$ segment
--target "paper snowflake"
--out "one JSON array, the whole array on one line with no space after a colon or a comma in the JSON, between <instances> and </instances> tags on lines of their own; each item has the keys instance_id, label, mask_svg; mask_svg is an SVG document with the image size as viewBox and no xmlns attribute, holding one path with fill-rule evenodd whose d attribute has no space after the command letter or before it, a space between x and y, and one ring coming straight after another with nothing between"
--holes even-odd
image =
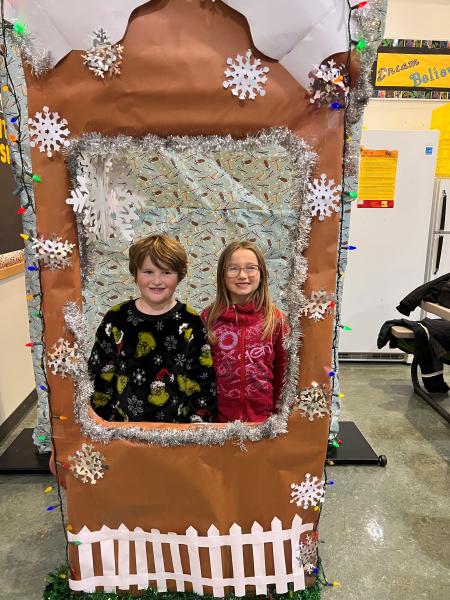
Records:
<instances>
[{"instance_id":1,"label":"paper snowflake","mask_svg":"<svg viewBox=\"0 0 450 600\"><path fill-rule=\"evenodd\" d=\"M227 78L223 83L224 88L231 88L232 94L239 97L242 100L249 98L253 100L259 95L264 96L266 92L263 86L267 81L267 76L264 74L269 72L269 67L260 67L261 63L261 59L255 59L251 62L252 52L249 48L246 53L245 58L238 54L235 59L229 58L226 60L229 67L223 72Z\"/></svg>"},{"instance_id":2,"label":"paper snowflake","mask_svg":"<svg viewBox=\"0 0 450 600\"><path fill-rule=\"evenodd\" d=\"M323 289L318 291L313 291L305 306L301 311L302 314L308 315L309 318L317 321L321 320L330 313L332 308L334 305L335 298L334 294L327 294Z\"/></svg>"},{"instance_id":3,"label":"paper snowflake","mask_svg":"<svg viewBox=\"0 0 450 600\"><path fill-rule=\"evenodd\" d=\"M93 446L89 444L83 443L81 449L76 451L73 456L69 456L68 460L74 464L70 464L70 469L75 477L85 483L96 484L97 480L103 478L106 465L104 464L105 458L99 451L95 451Z\"/></svg>"},{"instance_id":4,"label":"paper snowflake","mask_svg":"<svg viewBox=\"0 0 450 600\"><path fill-rule=\"evenodd\" d=\"M300 396L294 404L294 409L300 411L302 417L308 417L308 420L313 421L317 418L322 418L330 413L330 409L328 400L322 389L318 386L312 386L301 391Z\"/></svg>"},{"instance_id":5,"label":"paper snowflake","mask_svg":"<svg viewBox=\"0 0 450 600\"><path fill-rule=\"evenodd\" d=\"M310 98L310 102L318 106L326 104L331 104L335 102L341 103L345 102L345 98L349 91L348 83L349 83L345 65L343 64L336 66L335 60L331 59L326 64L314 65L313 69L309 74L311 81L308 91Z\"/></svg>"},{"instance_id":6,"label":"paper snowflake","mask_svg":"<svg viewBox=\"0 0 450 600\"><path fill-rule=\"evenodd\" d=\"M75 244L69 243L68 241L62 242L60 237L55 237L52 239L45 239L42 237L37 238L32 238L32 247L36 252L37 257L43 264L46 267L53 271L59 269L63 269L71 265L71 255Z\"/></svg>"},{"instance_id":7,"label":"paper snowflake","mask_svg":"<svg viewBox=\"0 0 450 600\"><path fill-rule=\"evenodd\" d=\"M309 506L313 507L323 502L324 488L324 480L319 481L318 477L314 476L311 480L311 475L307 473L304 481L299 484L291 484L292 491L291 494L292 498L290 502L294 503L298 506L302 506L305 510L309 508Z\"/></svg>"},{"instance_id":8,"label":"paper snowflake","mask_svg":"<svg viewBox=\"0 0 450 600\"><path fill-rule=\"evenodd\" d=\"M126 186L115 180L115 176L112 170L112 158L108 155L106 158L94 157L80 161L80 173L77 177L78 187L71 191L71 197L66 199L66 203L72 206L74 211L82 216L82 222L88 242L98 238L105 241L116 235L127 241L133 241L133 229L132 222L140 219L136 211L144 207L145 199L132 193Z\"/></svg>"},{"instance_id":9,"label":"paper snowflake","mask_svg":"<svg viewBox=\"0 0 450 600\"><path fill-rule=\"evenodd\" d=\"M97 31L94 31L93 44L91 48L81 57L85 60L83 64L88 66L89 70L93 72L96 77L104 78L105 73L109 73L109 76L120 74L120 66L122 62L122 58L123 46L119 44L112 44L109 39L106 33L102 28Z\"/></svg>"},{"instance_id":10,"label":"paper snowflake","mask_svg":"<svg viewBox=\"0 0 450 600\"><path fill-rule=\"evenodd\" d=\"M58 112L51 112L47 106L43 106L43 111L35 114L34 121L31 117L28 120L30 136L30 145L33 147L38 146L41 152L46 152L48 157L52 157L54 152L60 151L61 147L67 147L71 143L65 139L70 133L66 126L68 123L66 119L61 119Z\"/></svg>"},{"instance_id":11,"label":"paper snowflake","mask_svg":"<svg viewBox=\"0 0 450 600\"><path fill-rule=\"evenodd\" d=\"M78 346L76 342L71 347L69 342L63 338L60 338L52 347L52 351L47 353L47 365L54 375L60 375L63 379L76 368L78 359Z\"/></svg>"},{"instance_id":12,"label":"paper snowflake","mask_svg":"<svg viewBox=\"0 0 450 600\"><path fill-rule=\"evenodd\" d=\"M334 179L327 180L326 174L322 174L319 181L319 179L315 178L312 184L308 183L307 201L313 216L318 216L319 220L323 221L325 217L331 216L332 211L339 212L340 208L340 202L342 187L339 185L335 185Z\"/></svg>"},{"instance_id":13,"label":"paper snowflake","mask_svg":"<svg viewBox=\"0 0 450 600\"><path fill-rule=\"evenodd\" d=\"M316 568L318 556L318 541L311 536L310 535L306 535L304 542L300 542L297 553L297 559L303 567L304 571L308 574L312 574Z\"/></svg>"}]
</instances>

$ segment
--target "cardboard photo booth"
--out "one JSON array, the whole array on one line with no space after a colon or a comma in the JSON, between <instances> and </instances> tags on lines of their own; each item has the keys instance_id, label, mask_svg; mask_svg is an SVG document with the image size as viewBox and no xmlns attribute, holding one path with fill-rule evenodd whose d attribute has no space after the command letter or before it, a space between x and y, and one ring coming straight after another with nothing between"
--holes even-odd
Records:
<instances>
[{"instance_id":1,"label":"cardboard photo booth","mask_svg":"<svg viewBox=\"0 0 450 600\"><path fill-rule=\"evenodd\" d=\"M3 108L10 137L11 154L23 210L32 347L40 405L35 441L52 449L58 477L67 495L69 586L73 591L140 592L148 588L220 596L297 592L315 584L318 571L318 524L325 485L324 470L337 365L336 278L346 240L341 218L350 211L349 181L355 174L358 155L358 124L368 93L367 76L382 27L381 2L361 3L333 0L302 1L236 0L173 0L88 2L2 1L4 19L1 75ZM217 258L232 240L253 240L263 251L269 268L271 295L289 320L288 361L283 392L276 413L263 423L182 424L102 421L91 408L92 384L87 367L96 329L109 307L138 295L128 269L128 248L133 241L154 233L166 233L179 240L189 256L189 273L177 290L178 298L200 312L214 299ZM362 38L367 42L359 53L353 48Z\"/></svg>"}]
</instances>

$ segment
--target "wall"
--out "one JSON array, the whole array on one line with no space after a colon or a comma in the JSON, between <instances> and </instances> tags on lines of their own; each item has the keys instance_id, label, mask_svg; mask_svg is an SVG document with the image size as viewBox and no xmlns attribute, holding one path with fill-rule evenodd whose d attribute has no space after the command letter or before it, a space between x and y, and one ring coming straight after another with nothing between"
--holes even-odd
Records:
<instances>
[{"instance_id":1,"label":"wall","mask_svg":"<svg viewBox=\"0 0 450 600\"><path fill-rule=\"evenodd\" d=\"M450 0L388 0L388 5L384 38L419 39L450 40ZM367 106L364 117L364 126L370 129L401 130L421 130L430 128L432 110L444 104L439 101L398 100L390 99L386 100L372 99Z\"/></svg>"},{"instance_id":2,"label":"wall","mask_svg":"<svg viewBox=\"0 0 450 600\"><path fill-rule=\"evenodd\" d=\"M29 340L28 323L24 274L22 273L0 281L0 312L2 325L0 329L0 424L4 422L8 417L28 395L35 386L30 349L25 347Z\"/></svg>"}]
</instances>

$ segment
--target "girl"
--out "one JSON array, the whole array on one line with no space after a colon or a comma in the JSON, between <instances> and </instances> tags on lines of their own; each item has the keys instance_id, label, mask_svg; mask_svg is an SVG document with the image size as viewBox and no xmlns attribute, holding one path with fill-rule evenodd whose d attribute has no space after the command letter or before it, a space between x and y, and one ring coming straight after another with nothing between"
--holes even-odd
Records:
<instances>
[{"instance_id":1,"label":"girl","mask_svg":"<svg viewBox=\"0 0 450 600\"><path fill-rule=\"evenodd\" d=\"M207 326L209 339L212 349L217 384L218 422L238 421L261 422L273 413L281 392L286 364L286 352L283 346L283 338L286 333L286 323L284 315L272 303L268 287L268 273L263 254L252 242L235 242L229 244L223 251L218 261L217 274L217 296L215 302L201 314Z\"/></svg>"}]
</instances>

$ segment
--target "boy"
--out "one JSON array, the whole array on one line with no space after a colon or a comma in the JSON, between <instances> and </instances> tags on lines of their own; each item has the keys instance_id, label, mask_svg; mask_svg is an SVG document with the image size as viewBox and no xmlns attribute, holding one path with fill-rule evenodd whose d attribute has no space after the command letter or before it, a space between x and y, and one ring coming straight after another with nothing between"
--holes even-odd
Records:
<instances>
[{"instance_id":1,"label":"boy","mask_svg":"<svg viewBox=\"0 0 450 600\"><path fill-rule=\"evenodd\" d=\"M215 385L211 353L202 321L194 310L174 298L178 283L185 277L187 270L187 256L180 244L166 235L153 235L134 243L129 249L129 270L140 290L140 297L112 307L106 314L96 333L96 338L89 362L89 368L94 381L94 392L91 403L96 413L107 421L156 421L177 423L214 421L216 410Z\"/></svg>"}]
</instances>

